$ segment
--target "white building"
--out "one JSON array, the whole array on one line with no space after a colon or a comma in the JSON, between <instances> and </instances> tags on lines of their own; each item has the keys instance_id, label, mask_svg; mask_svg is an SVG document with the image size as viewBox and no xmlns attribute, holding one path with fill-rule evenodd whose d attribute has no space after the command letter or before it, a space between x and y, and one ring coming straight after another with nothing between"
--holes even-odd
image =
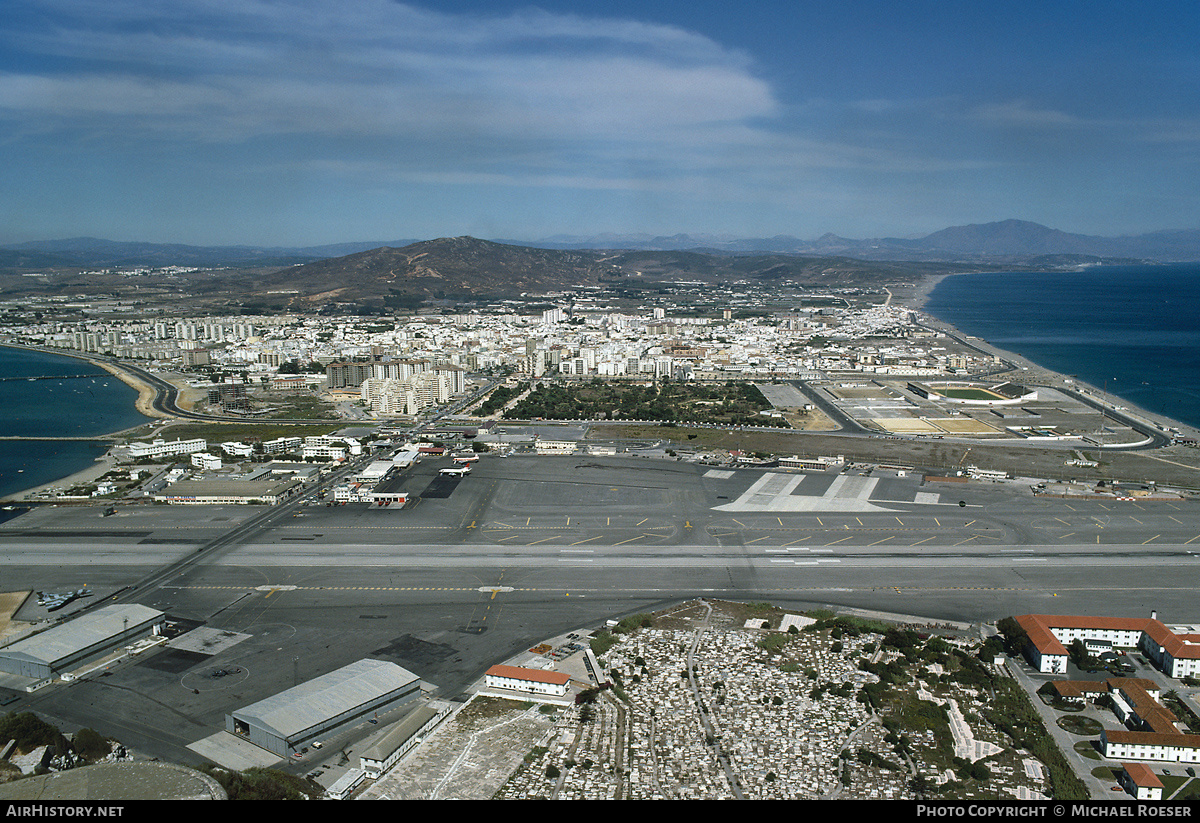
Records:
<instances>
[{"instance_id":1,"label":"white building","mask_svg":"<svg viewBox=\"0 0 1200 823\"><path fill-rule=\"evenodd\" d=\"M190 454L203 451L208 447L205 439L182 440L167 442L160 439L156 439L150 443L132 443L127 447L129 456L133 459L166 456L180 454Z\"/></svg>"},{"instance_id":2,"label":"white building","mask_svg":"<svg viewBox=\"0 0 1200 823\"><path fill-rule=\"evenodd\" d=\"M500 689L556 696L566 696L571 677L565 673L494 664L485 674L485 685L489 688Z\"/></svg>"}]
</instances>

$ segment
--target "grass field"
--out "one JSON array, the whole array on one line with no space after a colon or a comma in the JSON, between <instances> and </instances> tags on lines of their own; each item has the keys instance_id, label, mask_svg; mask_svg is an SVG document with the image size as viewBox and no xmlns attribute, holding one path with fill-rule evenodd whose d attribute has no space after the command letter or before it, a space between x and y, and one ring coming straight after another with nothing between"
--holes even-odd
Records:
<instances>
[{"instance_id":1,"label":"grass field","mask_svg":"<svg viewBox=\"0 0 1200 823\"><path fill-rule=\"evenodd\" d=\"M984 389L963 387L957 388L946 387L935 389L940 395L947 398L965 400L1001 401L1007 399L1002 396L993 392Z\"/></svg>"}]
</instances>

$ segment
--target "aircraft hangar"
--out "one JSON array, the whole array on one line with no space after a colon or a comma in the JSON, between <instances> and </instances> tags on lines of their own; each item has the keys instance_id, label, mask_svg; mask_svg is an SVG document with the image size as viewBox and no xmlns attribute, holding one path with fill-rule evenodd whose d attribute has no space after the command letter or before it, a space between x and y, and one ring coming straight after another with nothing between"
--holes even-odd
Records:
<instances>
[{"instance_id":1,"label":"aircraft hangar","mask_svg":"<svg viewBox=\"0 0 1200 823\"><path fill-rule=\"evenodd\" d=\"M92 659L103 655L143 637L158 634L165 620L163 613L149 607L134 605L109 605L44 631L19 640L0 649L0 671L38 680L60 676Z\"/></svg>"},{"instance_id":2,"label":"aircraft hangar","mask_svg":"<svg viewBox=\"0 0 1200 823\"><path fill-rule=\"evenodd\" d=\"M368 721L376 712L389 710L421 696L421 681L415 674L391 662L364 659L253 704L226 716L226 731L237 735L281 757L286 757L352 723Z\"/></svg>"}]
</instances>

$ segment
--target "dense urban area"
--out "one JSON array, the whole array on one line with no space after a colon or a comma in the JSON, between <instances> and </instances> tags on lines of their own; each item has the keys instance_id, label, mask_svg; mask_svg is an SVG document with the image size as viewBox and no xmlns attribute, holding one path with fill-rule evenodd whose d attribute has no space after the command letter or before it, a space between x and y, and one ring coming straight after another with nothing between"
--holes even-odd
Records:
<instances>
[{"instance_id":1,"label":"dense urban area","mask_svg":"<svg viewBox=\"0 0 1200 823\"><path fill-rule=\"evenodd\" d=\"M294 312L180 315L161 300L23 295L0 304L0 344L84 358L139 389L146 425L100 438L108 452L87 471L7 498L0 544L12 573L5 585L0 663L0 799L66 798L93 783L117 792L152 781L171 797L426 799L1113 799L1195 799L1200 758L1200 629L1177 617L1195 593L1186 573L1165 586L1150 578L1163 623L1136 590L1101 595L1025 561L1049 545L1055 570L1085 551L1103 588L1142 552L1152 573L1195 558L1196 434L954 331L920 311L919 278L908 284L814 290L794 284L596 286L467 303L420 301L382 313ZM132 717L131 695L165 707L163 718ZM132 280L186 271L131 269L104 274Z\"/></svg>"}]
</instances>

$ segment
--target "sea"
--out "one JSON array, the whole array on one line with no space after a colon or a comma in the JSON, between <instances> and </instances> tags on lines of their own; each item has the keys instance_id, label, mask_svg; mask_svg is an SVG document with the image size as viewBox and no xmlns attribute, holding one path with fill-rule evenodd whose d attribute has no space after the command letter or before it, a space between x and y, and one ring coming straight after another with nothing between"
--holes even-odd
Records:
<instances>
[{"instance_id":1,"label":"sea","mask_svg":"<svg viewBox=\"0 0 1200 823\"><path fill-rule=\"evenodd\" d=\"M961 330L1051 370L1072 377L1138 407L1200 429L1200 264L1096 266L1077 271L954 274L940 281L929 296L923 311Z\"/></svg>"},{"instance_id":2,"label":"sea","mask_svg":"<svg viewBox=\"0 0 1200 823\"><path fill-rule=\"evenodd\" d=\"M94 364L76 358L0 346L0 435L34 437L88 437L111 433L143 424L149 419L136 410L137 391ZM101 442L0 440L0 497L11 495L32 487L56 481L88 467L107 451L107 444Z\"/></svg>"}]
</instances>

